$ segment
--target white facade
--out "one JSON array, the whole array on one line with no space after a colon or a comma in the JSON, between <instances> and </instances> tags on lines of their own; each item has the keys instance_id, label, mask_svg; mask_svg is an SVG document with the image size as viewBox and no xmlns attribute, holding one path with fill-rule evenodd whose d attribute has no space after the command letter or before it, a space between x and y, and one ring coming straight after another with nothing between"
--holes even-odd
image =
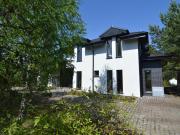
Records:
<instances>
[{"instance_id":1,"label":"white facade","mask_svg":"<svg viewBox=\"0 0 180 135\"><path fill-rule=\"evenodd\" d=\"M95 45L94 48L94 71L99 71L99 77L95 77L94 80L94 90L98 92L105 93L107 93L107 70L112 70L113 82L113 93L117 95L117 82L116 71L118 70L122 70L123 76L123 95L128 96L133 96L140 97L140 83L139 62L139 58L138 39L131 39L121 40L122 53L122 57L120 58L116 58L116 37L112 37L112 59L107 59L106 56L106 48L105 43L101 43L100 45ZM77 71L81 71L82 73L81 89L86 91L91 90L92 90L92 81L93 73L92 75L93 65L93 58L92 51L91 47L83 47L82 50L82 62L77 62L77 46L73 49L75 54L73 63L74 67L73 84L73 88L76 88L77 84Z\"/></svg>"}]
</instances>

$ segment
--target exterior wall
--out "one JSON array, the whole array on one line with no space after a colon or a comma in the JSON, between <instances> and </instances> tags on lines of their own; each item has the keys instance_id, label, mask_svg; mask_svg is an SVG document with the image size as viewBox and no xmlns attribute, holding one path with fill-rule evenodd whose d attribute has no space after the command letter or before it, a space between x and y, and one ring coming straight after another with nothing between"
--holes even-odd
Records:
<instances>
[{"instance_id":1,"label":"exterior wall","mask_svg":"<svg viewBox=\"0 0 180 135\"><path fill-rule=\"evenodd\" d=\"M150 70L151 72L151 77L152 91L151 95L156 94L152 92L155 91L164 91L162 76L163 76L162 73L162 66L160 61L147 61L143 63L143 71L142 69L143 74L142 72L143 78L143 93L146 94L145 81L145 75L144 71L146 70Z\"/></svg>"},{"instance_id":2,"label":"exterior wall","mask_svg":"<svg viewBox=\"0 0 180 135\"><path fill-rule=\"evenodd\" d=\"M96 46L94 53L94 71L98 70L99 72L99 77L95 77L94 80L95 91L102 93L106 93L107 91L107 82L106 71L108 70L112 70L113 72L113 93L115 94L117 93L116 74L116 70L122 70L123 74L123 95L128 96L132 96L140 97L140 87L139 66L138 45L138 41L139 40L135 39L122 40L122 58L116 58L116 37L112 38L112 59L106 59L106 49L104 44L100 44ZM82 62L76 62L76 54L74 58L75 60L73 63L75 67L74 69L73 84L73 88L76 88L76 71L82 71L82 89L87 90L92 90L92 52L91 48L88 47L84 48L83 46L82 55ZM74 51L77 52L76 49L75 47Z\"/></svg>"},{"instance_id":3,"label":"exterior wall","mask_svg":"<svg viewBox=\"0 0 180 135\"><path fill-rule=\"evenodd\" d=\"M77 71L81 71L82 73L82 89L86 90L87 91L92 89L92 53L90 49L89 48L88 53L91 53L87 55L86 53L85 55L85 47L82 48L82 62L76 62L77 58L76 51L77 53L77 49L75 46L74 52L75 50L74 62L72 63L74 66L73 84L73 88L76 88Z\"/></svg>"}]
</instances>

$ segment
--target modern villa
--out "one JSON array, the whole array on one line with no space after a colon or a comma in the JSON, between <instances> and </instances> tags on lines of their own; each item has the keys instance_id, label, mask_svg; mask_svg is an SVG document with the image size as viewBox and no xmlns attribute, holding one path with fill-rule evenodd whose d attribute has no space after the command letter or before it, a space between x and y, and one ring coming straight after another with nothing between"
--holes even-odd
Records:
<instances>
[{"instance_id":1,"label":"modern villa","mask_svg":"<svg viewBox=\"0 0 180 135\"><path fill-rule=\"evenodd\" d=\"M145 95L150 95L154 96L158 95L163 96L164 92L162 77L162 56L153 56L147 55L148 47L148 33L143 31L141 32L129 32L129 30L115 27L111 27L107 30L96 39L91 40L85 39L85 44L76 45L74 49L75 55L73 62L74 67L72 87L76 89L79 89L87 91L96 91L100 93L108 94L109 93L114 94L118 94L126 96L134 96L139 97Z\"/></svg>"}]
</instances>

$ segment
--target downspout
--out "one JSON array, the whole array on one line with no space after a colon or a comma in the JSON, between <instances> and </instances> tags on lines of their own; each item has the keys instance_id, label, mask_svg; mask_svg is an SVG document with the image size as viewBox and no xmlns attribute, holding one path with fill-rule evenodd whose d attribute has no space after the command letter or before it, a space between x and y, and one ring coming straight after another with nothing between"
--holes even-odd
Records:
<instances>
[{"instance_id":1,"label":"downspout","mask_svg":"<svg viewBox=\"0 0 180 135\"><path fill-rule=\"evenodd\" d=\"M92 90L94 93L94 45L92 45Z\"/></svg>"},{"instance_id":2,"label":"downspout","mask_svg":"<svg viewBox=\"0 0 180 135\"><path fill-rule=\"evenodd\" d=\"M138 41L138 52L139 66L139 76L140 82L139 80L140 88L140 97L144 96L143 95L143 86L142 88L143 84L142 71L142 51L141 42L139 38Z\"/></svg>"}]
</instances>

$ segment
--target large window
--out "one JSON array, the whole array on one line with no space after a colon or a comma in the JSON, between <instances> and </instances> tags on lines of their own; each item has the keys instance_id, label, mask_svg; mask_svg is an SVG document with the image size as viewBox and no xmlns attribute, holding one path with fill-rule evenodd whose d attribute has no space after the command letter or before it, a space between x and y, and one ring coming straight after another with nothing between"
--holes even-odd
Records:
<instances>
[{"instance_id":1,"label":"large window","mask_svg":"<svg viewBox=\"0 0 180 135\"><path fill-rule=\"evenodd\" d=\"M122 49L121 40L118 38L117 37L116 44L116 57L118 58L122 57Z\"/></svg>"},{"instance_id":2,"label":"large window","mask_svg":"<svg viewBox=\"0 0 180 135\"><path fill-rule=\"evenodd\" d=\"M113 75L112 70L107 70L107 93L113 93Z\"/></svg>"},{"instance_id":3,"label":"large window","mask_svg":"<svg viewBox=\"0 0 180 135\"><path fill-rule=\"evenodd\" d=\"M119 94L123 94L123 75L122 70L117 70L117 93Z\"/></svg>"},{"instance_id":4,"label":"large window","mask_svg":"<svg viewBox=\"0 0 180 135\"><path fill-rule=\"evenodd\" d=\"M82 76L82 72L81 71L77 71L76 86L77 89L81 89Z\"/></svg>"},{"instance_id":5,"label":"large window","mask_svg":"<svg viewBox=\"0 0 180 135\"><path fill-rule=\"evenodd\" d=\"M81 62L82 60L82 47L81 46L77 46L77 62Z\"/></svg>"},{"instance_id":6,"label":"large window","mask_svg":"<svg viewBox=\"0 0 180 135\"><path fill-rule=\"evenodd\" d=\"M146 93L147 91L150 92L152 91L151 76L151 70L147 70L143 71L145 72L145 83Z\"/></svg>"},{"instance_id":7,"label":"large window","mask_svg":"<svg viewBox=\"0 0 180 135\"><path fill-rule=\"evenodd\" d=\"M106 41L106 47L107 55L107 59L111 59L112 57L112 44L111 46L112 41L111 40L107 40L109 41Z\"/></svg>"}]
</instances>

